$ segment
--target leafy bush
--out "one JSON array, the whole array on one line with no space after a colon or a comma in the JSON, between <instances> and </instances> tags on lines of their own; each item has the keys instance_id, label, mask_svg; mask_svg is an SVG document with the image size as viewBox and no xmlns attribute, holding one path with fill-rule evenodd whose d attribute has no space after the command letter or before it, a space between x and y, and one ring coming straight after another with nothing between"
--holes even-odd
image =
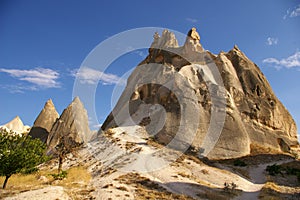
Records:
<instances>
[{"instance_id":1,"label":"leafy bush","mask_svg":"<svg viewBox=\"0 0 300 200\"><path fill-rule=\"evenodd\" d=\"M235 162L233 163L235 167L236 166L244 167L248 165L243 161L238 159L233 161Z\"/></svg>"},{"instance_id":2,"label":"leafy bush","mask_svg":"<svg viewBox=\"0 0 300 200\"><path fill-rule=\"evenodd\" d=\"M293 175L297 176L298 182L300 182L300 169L292 168L291 167L287 167L286 170L287 174L289 175Z\"/></svg>"},{"instance_id":3,"label":"leafy bush","mask_svg":"<svg viewBox=\"0 0 300 200\"><path fill-rule=\"evenodd\" d=\"M59 173L57 174L49 174L56 180L62 180L66 178L67 178L67 176L68 172L63 170Z\"/></svg>"},{"instance_id":4,"label":"leafy bush","mask_svg":"<svg viewBox=\"0 0 300 200\"><path fill-rule=\"evenodd\" d=\"M37 170L36 166L48 160L49 158L45 153L46 146L43 142L38 139L33 139L29 136L19 135L13 132L10 133L3 129L0 129L0 176L5 176L5 180L3 184L3 189L5 189L8 180L13 174L20 173L26 174L34 172Z\"/></svg>"},{"instance_id":5,"label":"leafy bush","mask_svg":"<svg viewBox=\"0 0 300 200\"><path fill-rule=\"evenodd\" d=\"M282 172L282 167L276 164L272 164L274 165L267 166L266 170L269 174L270 175L274 176L280 173L282 173L281 170Z\"/></svg>"},{"instance_id":6,"label":"leafy bush","mask_svg":"<svg viewBox=\"0 0 300 200\"><path fill-rule=\"evenodd\" d=\"M278 174L284 174L282 173L289 175L293 175L297 176L298 182L300 182L300 169L289 167L283 167L276 164L269 166L267 166L266 170L269 174L270 175L274 176Z\"/></svg>"}]
</instances>

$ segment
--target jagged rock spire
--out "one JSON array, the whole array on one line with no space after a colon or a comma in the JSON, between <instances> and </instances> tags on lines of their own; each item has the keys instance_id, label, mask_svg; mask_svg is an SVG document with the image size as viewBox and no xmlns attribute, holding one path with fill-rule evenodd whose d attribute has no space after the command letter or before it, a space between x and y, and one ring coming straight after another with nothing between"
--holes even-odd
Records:
<instances>
[{"instance_id":1,"label":"jagged rock spire","mask_svg":"<svg viewBox=\"0 0 300 200\"><path fill-rule=\"evenodd\" d=\"M155 32L154 37L153 35L154 40L150 48L162 49L163 48L173 48L178 47L178 42L175 36L175 34L167 30L163 30L161 38L157 32Z\"/></svg>"},{"instance_id":2,"label":"jagged rock spire","mask_svg":"<svg viewBox=\"0 0 300 200\"><path fill-rule=\"evenodd\" d=\"M91 132L89 128L87 111L84 107L83 103L80 101L79 97L75 97L71 104L65 109L58 120L54 124L49 134L47 141L48 153L52 153L55 152L55 146L59 143L61 138L64 137L64 140L69 143L70 146L79 146L87 142L91 137Z\"/></svg>"},{"instance_id":3,"label":"jagged rock spire","mask_svg":"<svg viewBox=\"0 0 300 200\"><path fill-rule=\"evenodd\" d=\"M46 142L49 132L50 132L53 125L59 117L59 115L51 99L49 99L45 104L43 109L42 110L39 114L35 121L33 126L29 134L30 135L34 138L38 138L42 140L44 142Z\"/></svg>"},{"instance_id":4,"label":"jagged rock spire","mask_svg":"<svg viewBox=\"0 0 300 200\"><path fill-rule=\"evenodd\" d=\"M197 33L196 28L193 27L188 33L186 39L184 46L183 54L188 57L192 57L190 56L196 53L201 53L205 51L200 43L200 36L198 32Z\"/></svg>"}]
</instances>

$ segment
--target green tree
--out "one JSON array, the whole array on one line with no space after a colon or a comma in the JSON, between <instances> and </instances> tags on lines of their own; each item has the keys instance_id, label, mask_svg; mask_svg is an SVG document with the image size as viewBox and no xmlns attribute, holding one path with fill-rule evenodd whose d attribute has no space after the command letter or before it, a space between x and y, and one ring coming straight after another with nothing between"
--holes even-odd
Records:
<instances>
[{"instance_id":1,"label":"green tree","mask_svg":"<svg viewBox=\"0 0 300 200\"><path fill-rule=\"evenodd\" d=\"M46 145L38 139L33 139L29 136L21 136L12 132L9 133L5 130L1 129L0 132L0 176L5 176L5 180L3 184L3 189L5 189L8 180L13 174L20 173L30 173L37 170L36 166L46 161L49 158L45 154Z\"/></svg>"}]
</instances>

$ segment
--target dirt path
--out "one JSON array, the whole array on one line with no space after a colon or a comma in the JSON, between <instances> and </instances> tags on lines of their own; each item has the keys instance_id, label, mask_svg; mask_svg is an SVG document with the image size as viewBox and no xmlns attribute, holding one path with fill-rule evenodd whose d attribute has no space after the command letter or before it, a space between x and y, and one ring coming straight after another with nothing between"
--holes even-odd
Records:
<instances>
[{"instance_id":1,"label":"dirt path","mask_svg":"<svg viewBox=\"0 0 300 200\"><path fill-rule=\"evenodd\" d=\"M266 177L265 170L267 166L275 164L279 164L278 165L290 162L293 159L288 159L286 160L270 162L265 164L262 164L249 168L249 175L251 179L251 184L243 186L243 192L244 191L241 195L234 199L239 200L251 200L258 199L259 194L261 189L262 189L266 182ZM254 191L252 192L248 192L244 190L245 189L247 189Z\"/></svg>"}]
</instances>

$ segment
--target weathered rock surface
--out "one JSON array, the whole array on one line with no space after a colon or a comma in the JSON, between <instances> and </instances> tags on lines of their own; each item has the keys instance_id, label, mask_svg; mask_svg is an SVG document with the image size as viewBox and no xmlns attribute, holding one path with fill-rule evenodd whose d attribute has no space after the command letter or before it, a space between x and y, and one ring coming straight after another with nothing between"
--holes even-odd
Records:
<instances>
[{"instance_id":1,"label":"weathered rock surface","mask_svg":"<svg viewBox=\"0 0 300 200\"><path fill-rule=\"evenodd\" d=\"M4 129L9 132L11 131L16 133L19 134L28 133L30 129L30 127L26 125L25 126L19 116L16 116L14 119L7 123L1 126L0 127L2 129Z\"/></svg>"},{"instance_id":2,"label":"weathered rock surface","mask_svg":"<svg viewBox=\"0 0 300 200\"><path fill-rule=\"evenodd\" d=\"M52 153L55 152L55 148L59 143L62 138L66 141L70 148L75 147L82 145L87 142L88 142L91 136L91 132L89 128L87 112L79 98L75 97L73 101L63 112L59 118L54 124L49 134L47 141L48 153Z\"/></svg>"},{"instance_id":3,"label":"weathered rock surface","mask_svg":"<svg viewBox=\"0 0 300 200\"><path fill-rule=\"evenodd\" d=\"M29 133L32 137L33 138L38 138L42 140L44 142L46 142L47 139L52 127L56 121L59 117L59 115L51 99L49 99L45 104L43 109L42 110L39 114L35 121L33 126Z\"/></svg>"},{"instance_id":4,"label":"weathered rock surface","mask_svg":"<svg viewBox=\"0 0 300 200\"><path fill-rule=\"evenodd\" d=\"M47 187L39 189L27 191L19 194L14 195L13 197L8 197L3 199L8 200L21 200L19 199L26 200L42 200L40 199L47 200L58 200L56 199L63 200L70 200L71 198L65 191L63 187L59 186L47 186Z\"/></svg>"},{"instance_id":5,"label":"weathered rock surface","mask_svg":"<svg viewBox=\"0 0 300 200\"><path fill-rule=\"evenodd\" d=\"M179 47L174 34L166 30L161 37L156 33L147 58L138 65L128 79L126 87L112 113L108 116L101 129L106 130L112 127L139 124L145 125L149 135L155 135L156 140L166 144L170 147L182 150L191 144L193 149L212 159L223 159L244 156L256 151L267 153L272 151L281 152L289 152L291 148L299 148L296 125L292 117L275 95L265 77L256 64L249 60L243 52L236 46L227 53L222 52L217 56L203 49L200 43L200 34L194 34L195 30L190 31L183 46Z\"/></svg>"}]
</instances>

